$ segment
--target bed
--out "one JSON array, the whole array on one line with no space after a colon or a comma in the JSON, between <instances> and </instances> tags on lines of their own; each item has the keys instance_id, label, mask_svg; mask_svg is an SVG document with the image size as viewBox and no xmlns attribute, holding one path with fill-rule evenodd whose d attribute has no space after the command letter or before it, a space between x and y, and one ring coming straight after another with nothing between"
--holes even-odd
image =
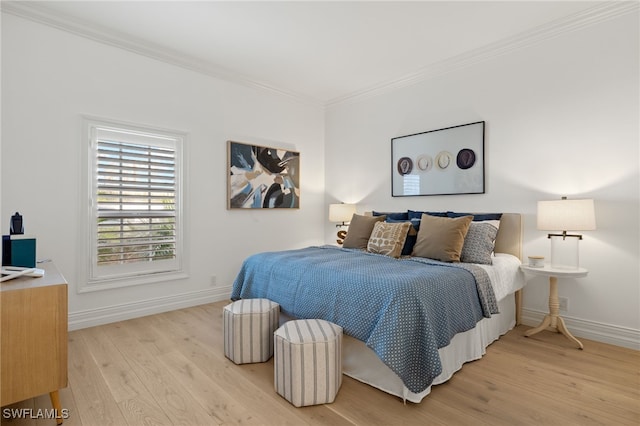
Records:
<instances>
[{"instance_id":1,"label":"bed","mask_svg":"<svg viewBox=\"0 0 640 426\"><path fill-rule=\"evenodd\" d=\"M460 257L461 262L451 262L419 256L400 255L398 246L393 256L375 250L375 233L369 230L368 249L350 247L318 246L286 251L259 253L245 259L233 286L231 299L266 297L280 304L282 319L299 318L321 318L341 325L345 333L343 344L343 372L347 375L407 401L418 403L431 391L432 386L445 382L466 362L482 358L488 345L515 326L519 317L519 291L525 282L519 269L522 243L522 223L520 214L507 213L499 214L499 221L488 222L486 216L447 212L438 214L447 218L436 219L420 211L423 227L417 229L417 242L412 254L417 254L425 232L427 220L439 223L468 222L468 229L476 230L490 222L498 229L491 237L490 261L478 264L465 261L471 258ZM389 214L379 216L373 229L399 229L405 233L412 226L386 224L414 222ZM471 233L465 232L464 248L470 247ZM407 247L402 239L403 252Z\"/></svg>"}]
</instances>

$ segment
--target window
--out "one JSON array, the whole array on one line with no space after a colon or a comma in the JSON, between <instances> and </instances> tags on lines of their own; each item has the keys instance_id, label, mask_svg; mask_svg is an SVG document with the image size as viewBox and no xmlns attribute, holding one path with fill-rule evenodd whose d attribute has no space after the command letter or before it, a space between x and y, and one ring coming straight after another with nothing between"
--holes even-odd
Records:
<instances>
[{"instance_id":1,"label":"window","mask_svg":"<svg viewBox=\"0 0 640 426\"><path fill-rule=\"evenodd\" d=\"M177 133L93 120L86 120L86 127L88 138L88 183L89 199L86 211L90 211L87 226L90 256L88 271L88 283L85 290L143 283L176 278L183 274L182 187L182 148L184 135Z\"/></svg>"},{"instance_id":2,"label":"window","mask_svg":"<svg viewBox=\"0 0 640 426\"><path fill-rule=\"evenodd\" d=\"M403 176L403 195L420 195L420 176L408 174Z\"/></svg>"}]
</instances>

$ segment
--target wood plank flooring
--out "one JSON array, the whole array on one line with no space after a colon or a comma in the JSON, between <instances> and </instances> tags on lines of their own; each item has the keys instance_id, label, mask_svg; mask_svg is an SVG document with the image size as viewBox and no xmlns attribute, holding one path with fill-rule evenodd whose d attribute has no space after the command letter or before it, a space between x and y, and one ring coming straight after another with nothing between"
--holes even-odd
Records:
<instances>
[{"instance_id":1,"label":"wood plank flooring","mask_svg":"<svg viewBox=\"0 0 640 426\"><path fill-rule=\"evenodd\" d=\"M260 364L236 365L224 357L221 309L227 302L210 304L82 330L69 333L69 387L60 391L62 407L70 411L63 425L226 425L231 424L266 425L640 425L640 352L583 339L585 350L577 350L561 335L544 331L527 339L522 335L528 327L520 326L492 344L482 359L465 365L449 382L435 387L421 404L408 403L345 376L334 404L296 408L275 393L273 386L273 360ZM3 408L2 424L14 426L56 425L54 420L39 418L9 418L7 409L30 408L35 415L38 409L51 409L48 394Z\"/></svg>"}]
</instances>

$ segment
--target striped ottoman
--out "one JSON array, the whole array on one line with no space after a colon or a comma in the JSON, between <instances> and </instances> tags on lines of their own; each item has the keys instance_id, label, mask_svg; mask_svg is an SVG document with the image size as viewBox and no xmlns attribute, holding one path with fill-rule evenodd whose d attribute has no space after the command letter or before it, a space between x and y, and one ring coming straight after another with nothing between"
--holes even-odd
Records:
<instances>
[{"instance_id":1,"label":"striped ottoman","mask_svg":"<svg viewBox=\"0 0 640 426\"><path fill-rule=\"evenodd\" d=\"M342 328L330 322L317 319L288 321L274 332L274 379L276 392L297 407L328 403L333 402L342 382Z\"/></svg>"},{"instance_id":2,"label":"striped ottoman","mask_svg":"<svg viewBox=\"0 0 640 426\"><path fill-rule=\"evenodd\" d=\"M251 363L268 361L273 354L273 333L279 326L279 304L267 299L242 299L225 306L223 310L224 334L224 346L225 356L237 364Z\"/></svg>"}]
</instances>

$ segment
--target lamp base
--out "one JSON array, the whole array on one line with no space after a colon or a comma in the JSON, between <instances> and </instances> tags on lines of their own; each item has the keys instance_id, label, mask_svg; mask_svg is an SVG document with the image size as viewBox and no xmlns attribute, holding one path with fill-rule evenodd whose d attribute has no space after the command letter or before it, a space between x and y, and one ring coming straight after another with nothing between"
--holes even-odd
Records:
<instances>
[{"instance_id":1,"label":"lamp base","mask_svg":"<svg viewBox=\"0 0 640 426\"><path fill-rule=\"evenodd\" d=\"M337 233L337 235L338 239L336 240L339 245L341 245L343 244L347 234L347 231L343 230L339 230Z\"/></svg>"},{"instance_id":2,"label":"lamp base","mask_svg":"<svg viewBox=\"0 0 640 426\"><path fill-rule=\"evenodd\" d=\"M550 235L551 243L551 267L559 269L579 269L579 248L578 246L579 240L578 236L568 235L564 236L562 235Z\"/></svg>"}]
</instances>

